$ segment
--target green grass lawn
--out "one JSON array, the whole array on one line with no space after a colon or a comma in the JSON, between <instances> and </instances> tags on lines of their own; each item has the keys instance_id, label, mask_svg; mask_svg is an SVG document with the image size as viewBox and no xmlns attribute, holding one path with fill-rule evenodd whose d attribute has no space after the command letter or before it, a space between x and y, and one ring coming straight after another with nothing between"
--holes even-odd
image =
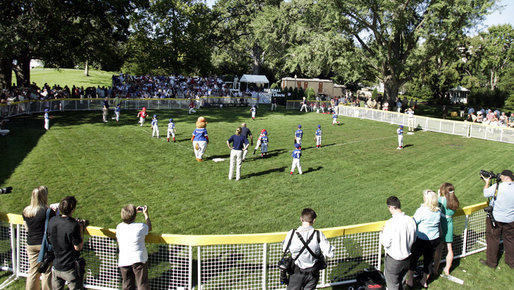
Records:
<instances>
[{"instance_id":1,"label":"green grass lawn","mask_svg":"<svg viewBox=\"0 0 514 290\"><path fill-rule=\"evenodd\" d=\"M63 69L40 68L31 69L31 83L35 82L40 88L46 83L51 86L55 84L59 85L63 88L66 84L70 89L74 85L79 87L104 86L112 86L112 75L118 73L105 71L91 70L90 69L89 76L85 76L84 70L72 69ZM13 82L16 83L16 79L13 72Z\"/></svg>"},{"instance_id":2,"label":"green grass lawn","mask_svg":"<svg viewBox=\"0 0 514 290\"><path fill-rule=\"evenodd\" d=\"M387 219L389 215L384 205L387 197L393 194L399 196L407 213L412 215L422 201L422 191L427 188L436 190L442 182L452 182L456 187L458 196L463 206L485 201L481 194L482 182L478 175L480 169L499 171L506 168L513 168L513 159L508 157L514 145L420 131L405 137L405 150L396 150L396 125L343 117L344 125L332 127L330 115L314 114L301 114L289 111L272 113L261 108L256 121L252 121L246 108L227 108L201 111L209 122L208 129L211 142L207 150L208 161L199 164L195 161L189 139L197 116L180 110L149 112L159 114L162 139L152 138L149 121L142 128L136 125L136 111L123 111L121 122L101 123L101 112L79 112L53 113L50 132L44 132L42 116L25 116L12 119L9 125L11 135L0 139L4 165L0 169L0 184L14 186L13 194L0 196L0 211L18 213L29 203L31 189L42 184L49 186L50 202L57 202L66 195L75 195L79 202L76 216L89 219L92 225L113 228L120 222L119 211L127 203L149 206L155 232L189 234L219 234L285 231L298 225L298 215L303 207L312 207L318 212L317 227L331 227L369 222ZM263 159L253 154L243 165L241 181L227 180L229 151L224 143L244 120L256 135L263 128L268 129L270 140L270 157ZM305 131L302 162L304 174L289 176L294 131L301 122ZM165 143L165 127L170 116L176 120L178 143ZM318 123L323 130L323 148L315 149L314 132ZM225 158L224 162L212 162L214 157Z\"/></svg>"}]
</instances>

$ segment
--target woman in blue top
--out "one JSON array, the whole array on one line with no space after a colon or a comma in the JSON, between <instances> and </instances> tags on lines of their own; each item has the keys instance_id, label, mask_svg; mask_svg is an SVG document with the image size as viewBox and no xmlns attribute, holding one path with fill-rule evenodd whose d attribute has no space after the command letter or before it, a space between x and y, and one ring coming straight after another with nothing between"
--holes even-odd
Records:
<instances>
[{"instance_id":1,"label":"woman in blue top","mask_svg":"<svg viewBox=\"0 0 514 290\"><path fill-rule=\"evenodd\" d=\"M459 202L454 192L455 190L454 186L450 183L444 182L439 189L439 196L438 200L441 211L441 237L445 243L441 243L435 252L434 259L434 272L437 276L442 254L444 244L447 246L446 265L443 271L444 275L449 275L454 255L452 247L453 239L453 217L456 211L459 207Z\"/></svg>"},{"instance_id":2,"label":"woman in blue top","mask_svg":"<svg viewBox=\"0 0 514 290\"><path fill-rule=\"evenodd\" d=\"M424 203L416 211L413 218L417 226L416 234L417 238L412 247L411 252L411 257L409 270L407 274L407 285L412 288L414 284L413 278L413 274L420 256L423 255L423 277L420 281L422 287L428 287L427 282L429 278L429 272L433 259L434 252L440 241L440 235L439 231L440 223L440 218L441 212L438 206L438 198L436 192L426 189L423 194Z\"/></svg>"}]
</instances>

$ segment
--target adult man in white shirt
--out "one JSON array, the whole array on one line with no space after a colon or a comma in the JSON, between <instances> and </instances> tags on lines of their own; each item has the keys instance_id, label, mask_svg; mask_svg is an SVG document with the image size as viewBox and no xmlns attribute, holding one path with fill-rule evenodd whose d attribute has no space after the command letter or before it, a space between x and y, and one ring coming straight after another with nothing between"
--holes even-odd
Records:
<instances>
[{"instance_id":1,"label":"adult man in white shirt","mask_svg":"<svg viewBox=\"0 0 514 290\"><path fill-rule=\"evenodd\" d=\"M383 246L386 254L385 259L384 275L386 279L387 290L399 289L403 289L402 281L409 268L411 249L416 237L416 225L413 219L402 212L400 200L395 196L390 196L387 200L387 204L389 211L393 216L385 224L381 236L380 241Z\"/></svg>"},{"instance_id":2,"label":"adult man in white shirt","mask_svg":"<svg viewBox=\"0 0 514 290\"><path fill-rule=\"evenodd\" d=\"M315 289L319 279L319 269L317 263L321 254L330 258L334 256L333 249L322 232L318 231L313 228L313 224L317 216L314 210L307 208L303 209L300 219L302 225L295 230L289 231L283 243L283 250L286 250L288 242L291 238L291 243L289 247L292 257L295 261L294 272L290 277L287 289ZM304 242L309 246L310 251L304 247ZM311 251L318 257L312 256Z\"/></svg>"}]
</instances>

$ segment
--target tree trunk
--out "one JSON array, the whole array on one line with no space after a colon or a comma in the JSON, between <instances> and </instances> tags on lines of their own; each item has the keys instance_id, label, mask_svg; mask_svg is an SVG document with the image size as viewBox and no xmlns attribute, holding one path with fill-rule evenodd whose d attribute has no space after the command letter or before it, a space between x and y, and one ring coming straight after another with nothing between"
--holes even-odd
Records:
<instances>
[{"instance_id":1,"label":"tree trunk","mask_svg":"<svg viewBox=\"0 0 514 290\"><path fill-rule=\"evenodd\" d=\"M88 60L86 60L85 65L85 72L84 70L85 76L89 76L89 71Z\"/></svg>"},{"instance_id":2,"label":"tree trunk","mask_svg":"<svg viewBox=\"0 0 514 290\"><path fill-rule=\"evenodd\" d=\"M30 86L30 65L31 57L27 51L22 51L20 55L17 58L17 64L13 67L15 72L17 83L18 86L22 86L26 87Z\"/></svg>"},{"instance_id":3,"label":"tree trunk","mask_svg":"<svg viewBox=\"0 0 514 290\"><path fill-rule=\"evenodd\" d=\"M391 107L391 105L395 102L398 95L399 89L401 85L392 75L388 75L384 77L384 89L385 97L388 101Z\"/></svg>"},{"instance_id":4,"label":"tree trunk","mask_svg":"<svg viewBox=\"0 0 514 290\"><path fill-rule=\"evenodd\" d=\"M263 52L263 50L260 46L256 45L255 44L252 50L252 55L253 63L252 70L252 74L257 75L261 73L261 69L262 65L261 59Z\"/></svg>"},{"instance_id":5,"label":"tree trunk","mask_svg":"<svg viewBox=\"0 0 514 290\"><path fill-rule=\"evenodd\" d=\"M11 88L12 80L12 62L13 60L9 58L5 58L7 59L0 59L0 89L4 88L8 89Z\"/></svg>"}]
</instances>

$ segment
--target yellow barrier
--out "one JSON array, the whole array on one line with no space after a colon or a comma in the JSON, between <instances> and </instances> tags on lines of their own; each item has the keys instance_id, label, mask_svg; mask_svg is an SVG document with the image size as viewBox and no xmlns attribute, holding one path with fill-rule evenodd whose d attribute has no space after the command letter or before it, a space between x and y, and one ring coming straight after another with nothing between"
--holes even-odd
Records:
<instances>
[{"instance_id":1,"label":"yellow barrier","mask_svg":"<svg viewBox=\"0 0 514 290\"><path fill-rule=\"evenodd\" d=\"M283 241L288 232L276 232L274 233L248 234L232 235L184 235L162 234L149 234L146 238L146 242L151 243L172 244L194 246L219 245L240 244L251 244L274 243ZM354 225L338 227L319 229L324 233L327 238L332 238L341 236L361 233L366 232L374 232L382 230L385 220L376 222ZM116 238L116 231L112 229L88 226L85 232L91 236ZM487 206L486 202L481 203L465 207L457 210L455 216L469 215L472 213L482 209ZM24 224L23 217L17 214L10 214L0 213L0 220L13 224Z\"/></svg>"}]
</instances>

